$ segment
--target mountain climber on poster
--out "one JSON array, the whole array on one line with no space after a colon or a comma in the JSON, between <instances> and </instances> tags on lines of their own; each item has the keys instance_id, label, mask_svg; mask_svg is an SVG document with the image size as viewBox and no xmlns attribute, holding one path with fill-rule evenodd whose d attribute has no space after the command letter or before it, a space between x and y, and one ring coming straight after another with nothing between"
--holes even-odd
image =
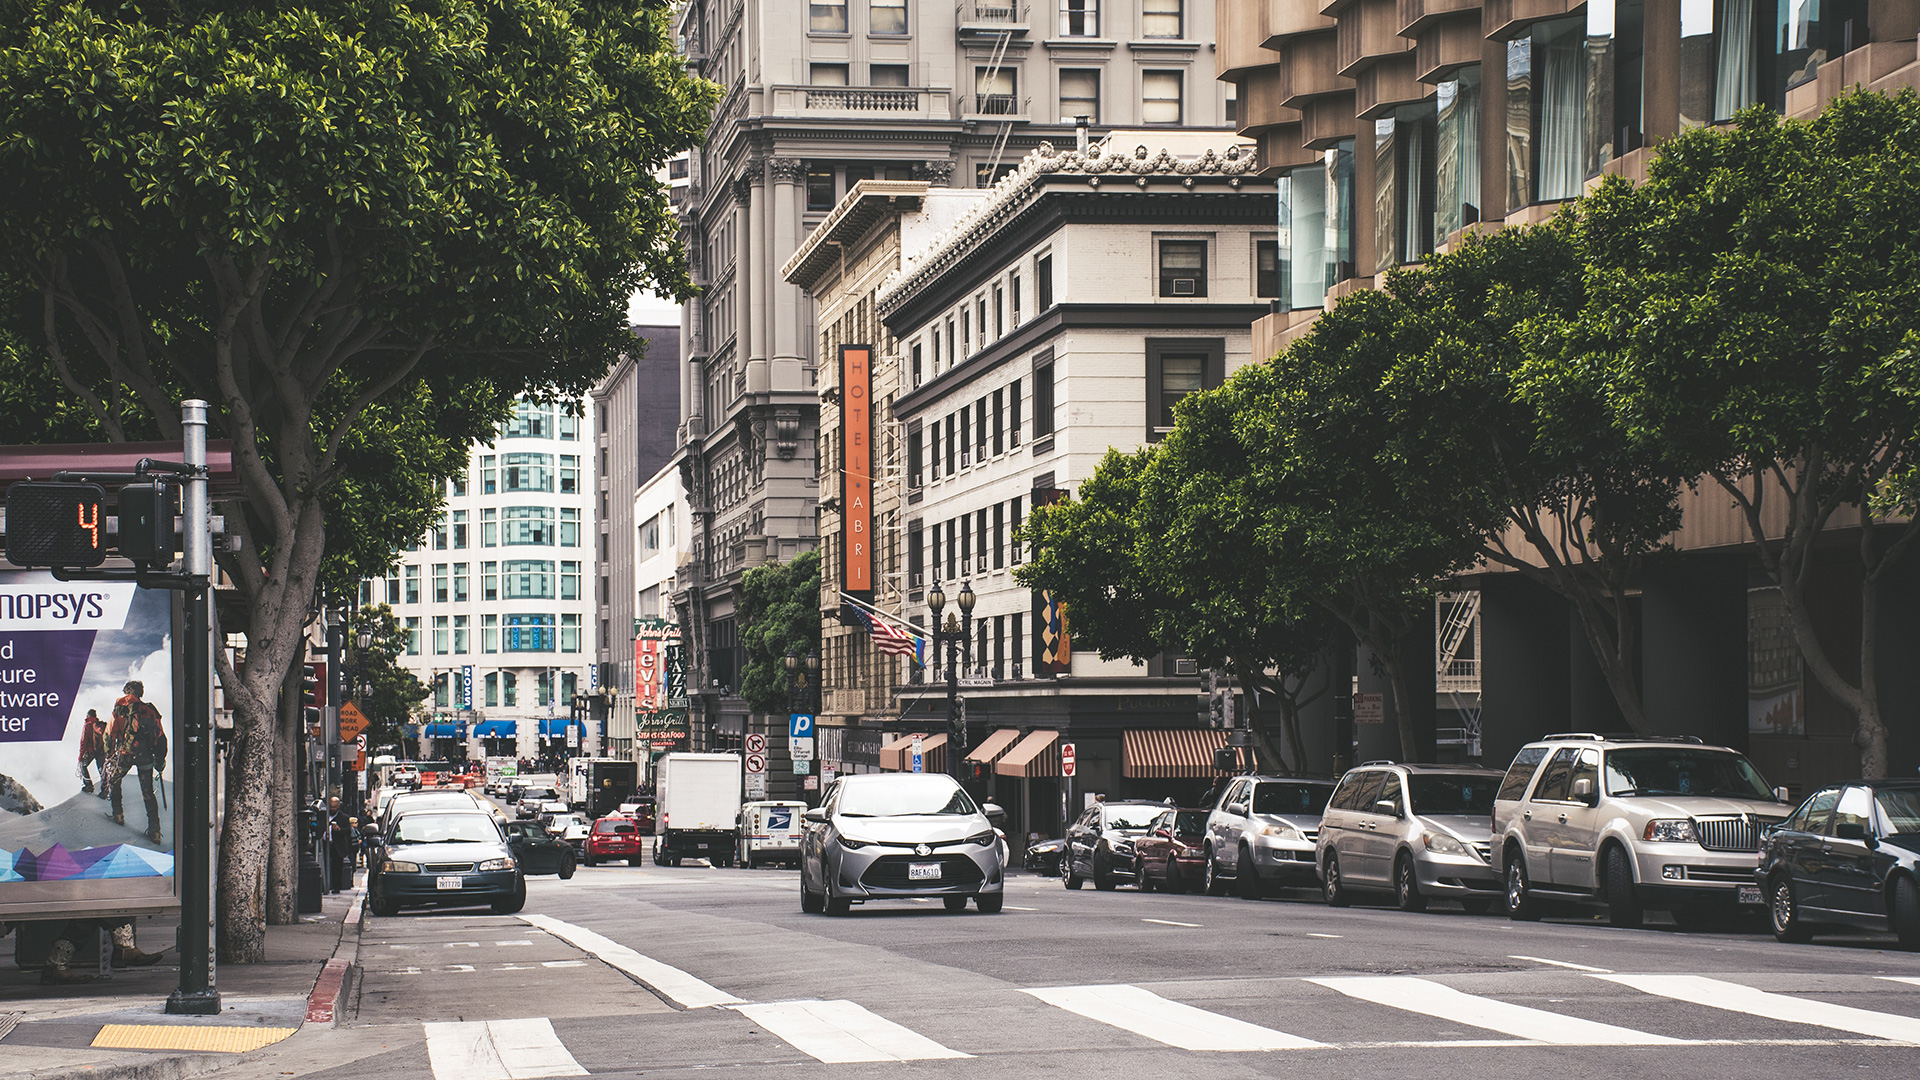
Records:
<instances>
[{"instance_id":1,"label":"mountain climber on poster","mask_svg":"<svg viewBox=\"0 0 1920 1080\"><path fill-rule=\"evenodd\" d=\"M102 798L106 798L107 752L106 748L107 722L97 715L97 709L88 708L79 746L79 770L83 785L83 793L95 793ZM101 780L100 789L96 792L93 776L94 770L99 773Z\"/></svg>"},{"instance_id":2,"label":"mountain climber on poster","mask_svg":"<svg viewBox=\"0 0 1920 1080\"><path fill-rule=\"evenodd\" d=\"M154 781L155 772L165 770L168 743L157 708L143 700L144 684L134 679L126 683L112 710L113 719L107 735L108 765L105 782L111 798L112 818L116 824L125 825L121 783L128 771L137 768L147 815L147 839L157 844L163 840Z\"/></svg>"}]
</instances>

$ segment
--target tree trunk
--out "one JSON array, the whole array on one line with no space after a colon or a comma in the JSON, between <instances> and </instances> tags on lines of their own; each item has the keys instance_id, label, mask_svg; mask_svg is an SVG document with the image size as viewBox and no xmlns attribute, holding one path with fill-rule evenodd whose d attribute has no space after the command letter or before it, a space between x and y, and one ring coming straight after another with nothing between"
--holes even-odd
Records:
<instances>
[{"instance_id":1,"label":"tree trunk","mask_svg":"<svg viewBox=\"0 0 1920 1080\"><path fill-rule=\"evenodd\" d=\"M292 925L298 923L297 896L300 859L297 818L299 808L295 804L296 775L303 764L298 758L300 716L299 678L304 657L298 650L281 687L278 709L278 733L274 747L273 806L267 882L267 925Z\"/></svg>"},{"instance_id":2,"label":"tree trunk","mask_svg":"<svg viewBox=\"0 0 1920 1080\"><path fill-rule=\"evenodd\" d=\"M1611 599L1612 610L1573 589L1564 589L1561 594L1572 600L1586 639L1625 722L1632 732L1652 735L1652 726L1645 712L1635 659L1638 641L1632 609L1627 597L1616 593Z\"/></svg>"}]
</instances>

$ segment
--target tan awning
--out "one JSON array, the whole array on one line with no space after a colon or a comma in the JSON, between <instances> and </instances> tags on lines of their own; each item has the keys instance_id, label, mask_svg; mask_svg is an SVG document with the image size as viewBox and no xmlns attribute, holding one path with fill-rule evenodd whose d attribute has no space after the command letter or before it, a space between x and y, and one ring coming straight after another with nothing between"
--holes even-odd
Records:
<instances>
[{"instance_id":1,"label":"tan awning","mask_svg":"<svg viewBox=\"0 0 1920 1080\"><path fill-rule=\"evenodd\" d=\"M1228 732L1216 729L1128 730L1122 733L1122 776L1128 778L1161 778L1206 779L1217 775L1213 762L1213 751L1227 744Z\"/></svg>"},{"instance_id":2,"label":"tan awning","mask_svg":"<svg viewBox=\"0 0 1920 1080\"><path fill-rule=\"evenodd\" d=\"M1009 748L1019 737L1018 729L1000 729L993 732L978 746L966 754L964 761L991 764Z\"/></svg>"},{"instance_id":3,"label":"tan awning","mask_svg":"<svg viewBox=\"0 0 1920 1080\"><path fill-rule=\"evenodd\" d=\"M1036 730L1029 733L994 764L995 775L1015 777L1044 778L1060 776L1060 756L1057 743L1059 732L1052 730Z\"/></svg>"},{"instance_id":4,"label":"tan awning","mask_svg":"<svg viewBox=\"0 0 1920 1080\"><path fill-rule=\"evenodd\" d=\"M882 771L908 772L912 769L913 735L908 735L882 747L880 753L880 767ZM930 773L942 773L946 771L945 756L946 734L922 734L922 771Z\"/></svg>"}]
</instances>

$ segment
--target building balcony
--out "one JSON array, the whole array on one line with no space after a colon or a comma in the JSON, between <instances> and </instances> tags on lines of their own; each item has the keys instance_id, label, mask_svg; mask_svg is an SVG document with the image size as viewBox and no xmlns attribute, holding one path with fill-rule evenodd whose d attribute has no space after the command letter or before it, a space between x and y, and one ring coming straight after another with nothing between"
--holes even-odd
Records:
<instances>
[{"instance_id":1,"label":"building balcony","mask_svg":"<svg viewBox=\"0 0 1920 1080\"><path fill-rule=\"evenodd\" d=\"M959 94L957 104L962 120L998 122L1027 122L1031 120L1029 98L1011 94Z\"/></svg>"},{"instance_id":2,"label":"building balcony","mask_svg":"<svg viewBox=\"0 0 1920 1080\"><path fill-rule=\"evenodd\" d=\"M956 7L956 30L961 39L993 38L1006 34L1023 37L1030 32L1031 5L1020 0L961 0Z\"/></svg>"},{"instance_id":3,"label":"building balcony","mask_svg":"<svg viewBox=\"0 0 1920 1080\"><path fill-rule=\"evenodd\" d=\"M856 87L797 85L774 85L769 88L771 114L780 117L805 117L838 118L863 117L892 121L904 120L941 121L952 119L951 100L947 88L921 87Z\"/></svg>"}]
</instances>

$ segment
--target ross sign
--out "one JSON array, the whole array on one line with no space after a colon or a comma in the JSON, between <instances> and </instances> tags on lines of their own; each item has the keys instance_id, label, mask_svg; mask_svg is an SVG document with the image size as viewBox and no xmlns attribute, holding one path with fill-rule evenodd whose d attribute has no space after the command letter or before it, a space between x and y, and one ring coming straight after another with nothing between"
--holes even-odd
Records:
<instances>
[{"instance_id":1,"label":"ross sign","mask_svg":"<svg viewBox=\"0 0 1920 1080\"><path fill-rule=\"evenodd\" d=\"M744 765L746 773L766 773L768 766L768 762L764 754L749 752L744 759Z\"/></svg>"},{"instance_id":2,"label":"ross sign","mask_svg":"<svg viewBox=\"0 0 1920 1080\"><path fill-rule=\"evenodd\" d=\"M750 755L765 755L767 751L767 743L765 735L755 733L744 736L744 751Z\"/></svg>"},{"instance_id":3,"label":"ross sign","mask_svg":"<svg viewBox=\"0 0 1920 1080\"><path fill-rule=\"evenodd\" d=\"M6 560L18 566L71 568L100 566L106 557L106 493L100 485L89 483L22 481L9 486L6 497Z\"/></svg>"},{"instance_id":4,"label":"ross sign","mask_svg":"<svg viewBox=\"0 0 1920 1080\"><path fill-rule=\"evenodd\" d=\"M1061 743L1061 768L1063 777L1072 777L1076 775L1076 749L1074 743Z\"/></svg>"},{"instance_id":5,"label":"ross sign","mask_svg":"<svg viewBox=\"0 0 1920 1080\"><path fill-rule=\"evenodd\" d=\"M1353 697L1354 723L1359 724L1382 724L1385 720L1384 693L1355 693Z\"/></svg>"},{"instance_id":6,"label":"ross sign","mask_svg":"<svg viewBox=\"0 0 1920 1080\"><path fill-rule=\"evenodd\" d=\"M355 704L350 701L340 705L338 716L338 726L340 737L343 741L356 741L365 749L365 732L369 726L369 720Z\"/></svg>"},{"instance_id":7,"label":"ross sign","mask_svg":"<svg viewBox=\"0 0 1920 1080\"><path fill-rule=\"evenodd\" d=\"M866 345L844 345L840 347L842 484L841 516L842 590L865 602L873 597L872 506L872 452L871 347Z\"/></svg>"},{"instance_id":8,"label":"ross sign","mask_svg":"<svg viewBox=\"0 0 1920 1080\"><path fill-rule=\"evenodd\" d=\"M461 706L464 710L472 711L474 707L474 669L472 665L463 665L462 672Z\"/></svg>"}]
</instances>

